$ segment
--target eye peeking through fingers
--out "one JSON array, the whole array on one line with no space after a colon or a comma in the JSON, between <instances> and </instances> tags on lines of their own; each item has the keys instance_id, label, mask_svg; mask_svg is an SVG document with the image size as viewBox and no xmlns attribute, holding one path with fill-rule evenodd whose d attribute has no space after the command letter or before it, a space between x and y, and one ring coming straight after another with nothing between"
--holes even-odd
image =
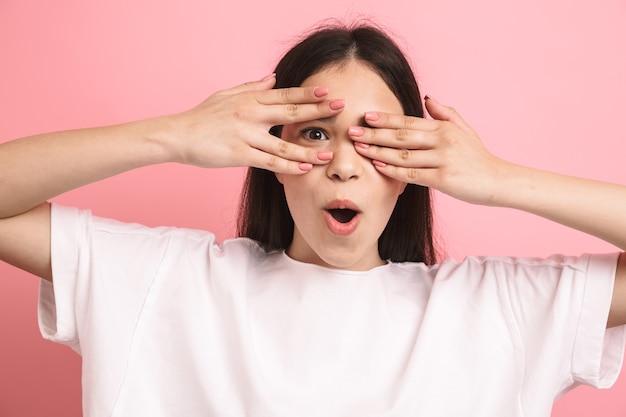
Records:
<instances>
[{"instance_id":1,"label":"eye peeking through fingers","mask_svg":"<svg viewBox=\"0 0 626 417\"><path fill-rule=\"evenodd\" d=\"M300 135L306 139L308 140L317 141L324 141L329 139L328 135L326 133L323 129L317 128L306 128L301 131Z\"/></svg>"}]
</instances>

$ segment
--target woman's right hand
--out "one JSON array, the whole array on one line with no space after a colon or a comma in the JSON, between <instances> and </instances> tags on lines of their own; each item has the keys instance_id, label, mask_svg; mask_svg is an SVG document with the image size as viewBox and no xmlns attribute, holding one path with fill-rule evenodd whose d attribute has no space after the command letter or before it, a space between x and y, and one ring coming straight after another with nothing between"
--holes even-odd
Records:
<instances>
[{"instance_id":1,"label":"woman's right hand","mask_svg":"<svg viewBox=\"0 0 626 417\"><path fill-rule=\"evenodd\" d=\"M332 154L301 147L272 136L268 131L272 126L333 116L343 110L343 100L327 100L328 90L323 87L274 89L274 76L215 93L200 105L183 113L109 126L49 133L32 136L0 144L0 218L10 217L27 211L53 197L69 190L140 167L167 162L176 162L206 167L253 166L287 174L301 174L311 169L314 164L325 164L332 158Z\"/></svg>"},{"instance_id":2,"label":"woman's right hand","mask_svg":"<svg viewBox=\"0 0 626 417\"><path fill-rule=\"evenodd\" d=\"M168 117L172 121L173 135L167 138L167 144L175 162L205 167L252 166L281 173L300 174L309 171L313 165L327 163L333 156L328 152L320 152L284 141L270 134L269 130L272 126L318 119L333 116L341 112L344 106L343 100L328 100L328 88L322 87L272 89L276 78L272 75L260 81L246 83L233 88L217 92L194 109Z\"/></svg>"}]
</instances>

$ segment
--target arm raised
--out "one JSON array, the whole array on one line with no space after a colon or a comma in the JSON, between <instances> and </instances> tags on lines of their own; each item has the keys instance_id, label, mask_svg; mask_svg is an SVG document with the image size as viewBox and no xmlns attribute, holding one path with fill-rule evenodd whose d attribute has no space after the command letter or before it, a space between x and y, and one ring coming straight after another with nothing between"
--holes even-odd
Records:
<instances>
[{"instance_id":1,"label":"arm raised","mask_svg":"<svg viewBox=\"0 0 626 417\"><path fill-rule=\"evenodd\" d=\"M401 181L428 186L467 202L484 205L514 208L540 216L600 238L626 251L626 186L573 177L513 164L496 157L486 150L478 136L454 109L442 105L432 99L426 99L426 108L434 120L380 113L369 113L364 116L369 128L353 127L350 133L355 143L355 149L364 156L371 159L379 172ZM609 320L609 326L626 324L626 256L622 255L618 265Z\"/></svg>"},{"instance_id":2,"label":"arm raised","mask_svg":"<svg viewBox=\"0 0 626 417\"><path fill-rule=\"evenodd\" d=\"M50 264L50 209L47 200L66 191L133 169L158 163L173 162L208 167L251 166L292 174L301 174L310 170L314 164L326 164L333 155L285 142L269 134L270 126L328 117L338 113L344 108L341 100L327 101L328 90L323 87L272 89L276 79L271 75L260 81L248 83L215 93L200 105L183 113L111 126L43 134L15 140L0 145L0 259L45 278L51 279Z\"/></svg>"},{"instance_id":3,"label":"arm raised","mask_svg":"<svg viewBox=\"0 0 626 417\"><path fill-rule=\"evenodd\" d=\"M295 174L307 172L313 164L328 163L329 155L319 155L310 149L285 142L269 134L270 126L328 117L338 113L344 108L341 100L327 101L328 89L321 87L297 88L271 90L276 78L269 77L261 81L248 83L215 93L200 105L182 113L112 126L44 134L0 144L0 218L9 217L22 213L61 193L95 181L146 165L168 162L175 162L206 167L254 166L280 172Z\"/></svg>"}]
</instances>

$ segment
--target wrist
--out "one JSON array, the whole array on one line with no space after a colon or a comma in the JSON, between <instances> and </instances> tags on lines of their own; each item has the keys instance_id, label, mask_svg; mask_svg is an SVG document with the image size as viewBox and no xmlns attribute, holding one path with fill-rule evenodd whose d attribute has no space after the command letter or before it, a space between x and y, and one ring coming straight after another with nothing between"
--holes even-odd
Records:
<instances>
[{"instance_id":1,"label":"wrist","mask_svg":"<svg viewBox=\"0 0 626 417\"><path fill-rule=\"evenodd\" d=\"M488 206L514 208L519 208L520 202L524 201L528 193L533 187L533 180L535 170L503 160L497 159L494 169L494 173L488 183L483 184L484 190L487 194L486 200L482 203ZM485 186L486 184L490 184L490 186Z\"/></svg>"},{"instance_id":2,"label":"wrist","mask_svg":"<svg viewBox=\"0 0 626 417\"><path fill-rule=\"evenodd\" d=\"M140 138L141 144L145 151L145 155L149 158L149 164L154 164L174 162L181 162L182 158L177 149L176 144L179 143L178 137L175 132L177 131L177 122L173 116L162 116L137 122L140 131L137 137Z\"/></svg>"},{"instance_id":3,"label":"wrist","mask_svg":"<svg viewBox=\"0 0 626 417\"><path fill-rule=\"evenodd\" d=\"M506 163L503 167L498 183L498 191L497 198L494 198L493 205L503 207L511 208L529 212L534 212L537 208L536 206L545 198L558 192L558 186L555 188L554 180L555 174L529 167L510 163Z\"/></svg>"}]
</instances>

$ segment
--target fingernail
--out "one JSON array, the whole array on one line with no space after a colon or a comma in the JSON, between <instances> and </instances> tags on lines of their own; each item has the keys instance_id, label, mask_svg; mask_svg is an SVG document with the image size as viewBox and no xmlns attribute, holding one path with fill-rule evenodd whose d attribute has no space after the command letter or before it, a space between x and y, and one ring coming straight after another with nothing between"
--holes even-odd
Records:
<instances>
[{"instance_id":1,"label":"fingernail","mask_svg":"<svg viewBox=\"0 0 626 417\"><path fill-rule=\"evenodd\" d=\"M381 161L375 160L372 161L372 162L375 166L382 167L386 167L387 165L387 164Z\"/></svg>"},{"instance_id":2,"label":"fingernail","mask_svg":"<svg viewBox=\"0 0 626 417\"><path fill-rule=\"evenodd\" d=\"M349 127L348 132L350 136L354 136L359 137L363 135L364 133L364 132L363 128L359 127Z\"/></svg>"},{"instance_id":3,"label":"fingernail","mask_svg":"<svg viewBox=\"0 0 626 417\"><path fill-rule=\"evenodd\" d=\"M330 109L335 110L339 110L344 108L345 106L345 101L342 99L337 99L329 102L329 105Z\"/></svg>"},{"instance_id":4,"label":"fingernail","mask_svg":"<svg viewBox=\"0 0 626 417\"><path fill-rule=\"evenodd\" d=\"M300 163L299 165L299 169L302 171L308 171L312 170L313 166L311 163Z\"/></svg>"},{"instance_id":5,"label":"fingernail","mask_svg":"<svg viewBox=\"0 0 626 417\"><path fill-rule=\"evenodd\" d=\"M266 76L260 80L262 82L267 81L271 79L276 77L276 73L272 73L272 74Z\"/></svg>"},{"instance_id":6,"label":"fingernail","mask_svg":"<svg viewBox=\"0 0 626 417\"><path fill-rule=\"evenodd\" d=\"M371 146L369 144L361 142L354 142L356 147L358 147L362 149L367 149Z\"/></svg>"},{"instance_id":7,"label":"fingernail","mask_svg":"<svg viewBox=\"0 0 626 417\"><path fill-rule=\"evenodd\" d=\"M366 112L364 117L366 121L375 121L379 120L380 117L378 113L374 112Z\"/></svg>"},{"instance_id":8,"label":"fingernail","mask_svg":"<svg viewBox=\"0 0 626 417\"><path fill-rule=\"evenodd\" d=\"M323 97L327 95L329 91L328 88L324 87L316 87L314 90L314 95L317 97Z\"/></svg>"},{"instance_id":9,"label":"fingernail","mask_svg":"<svg viewBox=\"0 0 626 417\"><path fill-rule=\"evenodd\" d=\"M324 161L328 161L332 160L333 156L333 152L329 151L321 151L317 153L317 155L318 159Z\"/></svg>"}]
</instances>

